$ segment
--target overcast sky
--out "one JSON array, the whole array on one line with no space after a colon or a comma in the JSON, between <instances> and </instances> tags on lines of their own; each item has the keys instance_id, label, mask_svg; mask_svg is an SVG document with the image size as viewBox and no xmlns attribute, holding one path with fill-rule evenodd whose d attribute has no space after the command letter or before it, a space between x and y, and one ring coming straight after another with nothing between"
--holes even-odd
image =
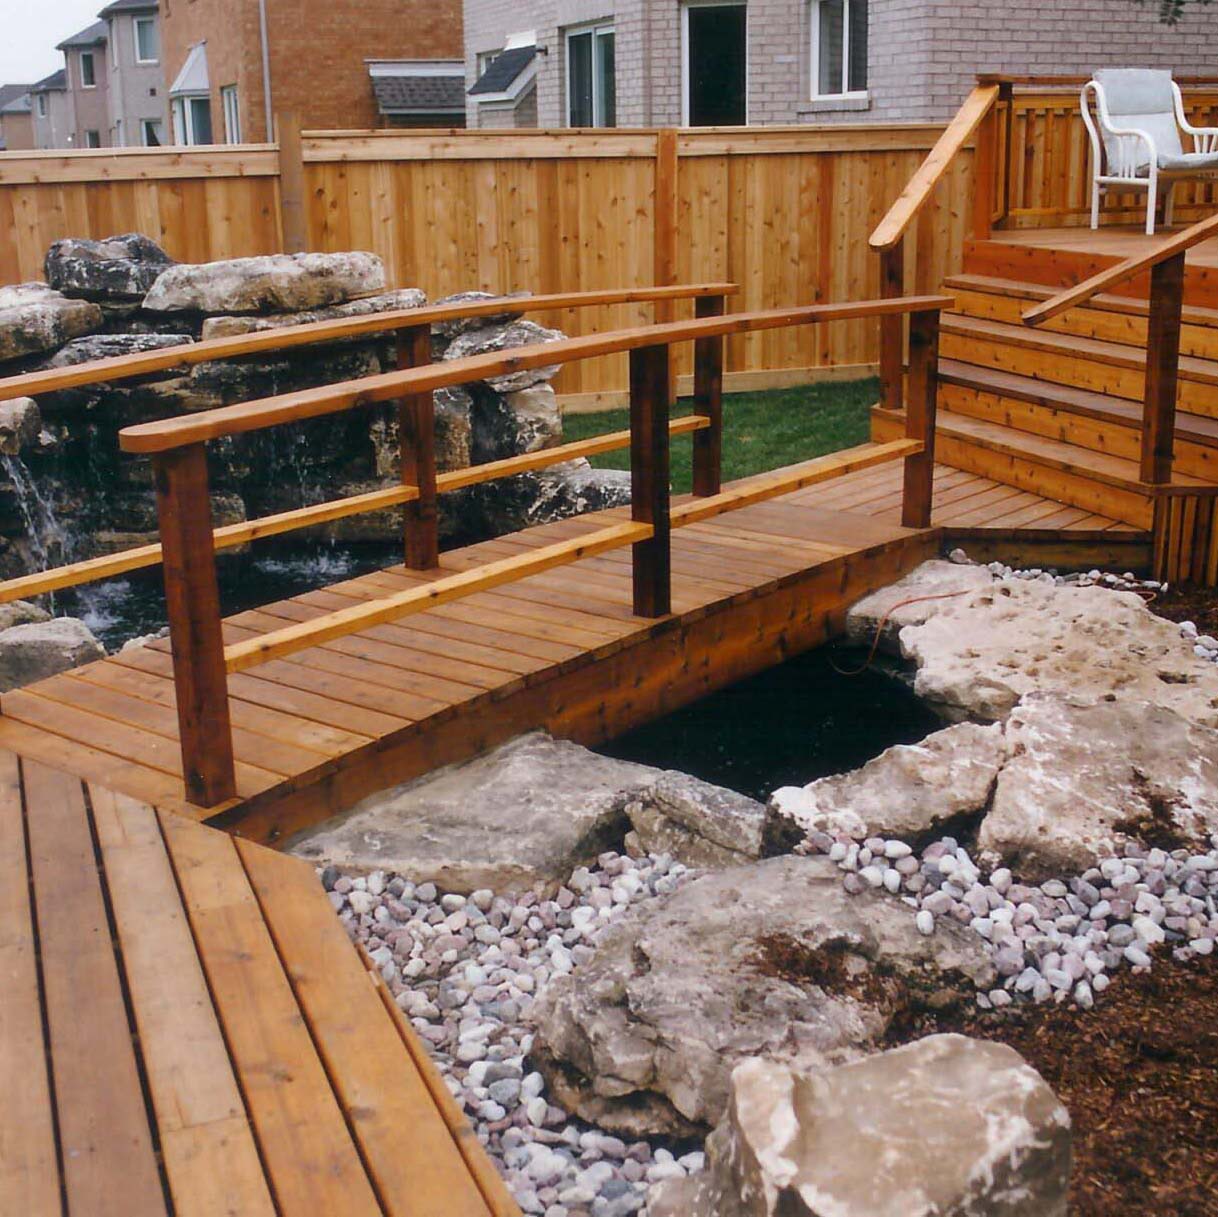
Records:
<instances>
[{"instance_id":1,"label":"overcast sky","mask_svg":"<svg viewBox=\"0 0 1218 1217\"><path fill-rule=\"evenodd\" d=\"M63 66L63 54L55 50L56 43L90 25L109 0L0 0L0 83L34 83Z\"/></svg>"}]
</instances>

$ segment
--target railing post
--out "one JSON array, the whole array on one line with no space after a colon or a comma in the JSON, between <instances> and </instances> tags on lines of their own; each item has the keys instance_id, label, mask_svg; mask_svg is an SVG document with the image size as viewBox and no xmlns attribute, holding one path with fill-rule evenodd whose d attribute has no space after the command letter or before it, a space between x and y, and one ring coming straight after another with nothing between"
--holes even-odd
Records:
<instances>
[{"instance_id":1,"label":"railing post","mask_svg":"<svg viewBox=\"0 0 1218 1217\"><path fill-rule=\"evenodd\" d=\"M434 393L428 392L406 396L399 403L399 434L401 477L403 484L418 487L418 498L406 504L404 511L404 539L405 565L410 568L424 570L437 567L439 558L435 447ZM431 361L431 333L428 325L416 325L398 331L396 337L397 365L401 370L428 365Z\"/></svg>"},{"instance_id":2,"label":"railing post","mask_svg":"<svg viewBox=\"0 0 1218 1217\"><path fill-rule=\"evenodd\" d=\"M278 151L280 205L283 252L290 254L304 252L307 248L307 226L304 207L304 165L300 115L296 111L276 115Z\"/></svg>"},{"instance_id":3,"label":"railing post","mask_svg":"<svg viewBox=\"0 0 1218 1217\"><path fill-rule=\"evenodd\" d=\"M997 194L998 145L998 128L999 112L997 102L978 126L976 137L974 163L974 184L972 204L972 237L978 240L988 240L992 232L992 220Z\"/></svg>"},{"instance_id":4,"label":"railing post","mask_svg":"<svg viewBox=\"0 0 1218 1217\"><path fill-rule=\"evenodd\" d=\"M939 310L927 310L912 314L910 328L910 359L908 401L906 408L906 437L923 443L923 452L905 459L902 522L908 528L928 528L931 524L933 501L934 454L937 401L937 374Z\"/></svg>"},{"instance_id":5,"label":"railing post","mask_svg":"<svg viewBox=\"0 0 1218 1217\"><path fill-rule=\"evenodd\" d=\"M650 539L633 545L633 601L635 614L644 617L666 616L671 610L670 526L670 489L668 407L671 357L669 347L663 345L634 349L630 355L632 520L652 525L654 533Z\"/></svg>"},{"instance_id":6,"label":"railing post","mask_svg":"<svg viewBox=\"0 0 1218 1217\"><path fill-rule=\"evenodd\" d=\"M903 403L903 388L904 330L903 317L899 314L880 318L879 348L879 358L881 389L881 406L891 410L900 410ZM904 294L904 237L894 245L880 254L880 294L882 298L898 298Z\"/></svg>"},{"instance_id":7,"label":"railing post","mask_svg":"<svg viewBox=\"0 0 1218 1217\"><path fill-rule=\"evenodd\" d=\"M723 362L725 341L723 336L695 340L694 360L694 413L709 419L709 426L693 434L693 494L704 498L718 494L721 488ZM703 318L722 316L725 310L725 301L723 296L700 297L695 304L696 317Z\"/></svg>"},{"instance_id":8,"label":"railing post","mask_svg":"<svg viewBox=\"0 0 1218 1217\"><path fill-rule=\"evenodd\" d=\"M1172 475L1180 341L1185 268L1184 251L1152 267L1149 307L1140 473L1143 482L1159 485L1170 483Z\"/></svg>"},{"instance_id":9,"label":"railing post","mask_svg":"<svg viewBox=\"0 0 1218 1217\"><path fill-rule=\"evenodd\" d=\"M662 128L656 132L656 150L654 178L653 278L656 286L672 286L678 283L679 152L678 131L674 128ZM671 300L655 301L653 314L656 324L671 322L676 318L675 302ZM669 404L676 404L677 394L675 361L671 361L670 371Z\"/></svg>"},{"instance_id":10,"label":"railing post","mask_svg":"<svg viewBox=\"0 0 1218 1217\"><path fill-rule=\"evenodd\" d=\"M215 563L205 446L202 442L156 454L153 462L163 560L163 575L169 625L184 780L188 801L202 807L212 807L237 795L227 688L227 679Z\"/></svg>"}]
</instances>

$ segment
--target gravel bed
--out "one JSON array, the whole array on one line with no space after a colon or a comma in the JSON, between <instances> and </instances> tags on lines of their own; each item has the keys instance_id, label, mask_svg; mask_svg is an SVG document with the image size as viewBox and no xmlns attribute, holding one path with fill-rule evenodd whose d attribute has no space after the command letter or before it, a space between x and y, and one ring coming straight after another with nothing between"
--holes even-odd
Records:
<instances>
[{"instance_id":1,"label":"gravel bed","mask_svg":"<svg viewBox=\"0 0 1218 1217\"><path fill-rule=\"evenodd\" d=\"M331 902L351 935L368 949L400 1006L429 1047L451 1091L461 1103L525 1213L556 1217L628 1217L645 1211L646 1189L655 1182L702 1168L703 1153L645 1141L629 1143L576 1120L547 1100L542 1076L527 1066L533 1039L525 1017L536 993L553 974L568 972L589 958L601 930L634 902L674 891L688 871L669 858L605 853L594 868L579 868L549 901L533 893L506 895L484 890L465 896L440 893L433 883L414 884L380 871L357 878L340 876L333 867L318 871Z\"/></svg>"}]
</instances>

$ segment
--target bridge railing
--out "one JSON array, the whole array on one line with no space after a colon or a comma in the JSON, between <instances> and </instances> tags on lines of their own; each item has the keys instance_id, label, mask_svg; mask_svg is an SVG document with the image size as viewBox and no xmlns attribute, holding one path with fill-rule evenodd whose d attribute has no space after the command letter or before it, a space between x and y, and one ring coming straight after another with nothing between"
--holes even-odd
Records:
<instances>
[{"instance_id":1,"label":"bridge railing","mask_svg":"<svg viewBox=\"0 0 1218 1217\"><path fill-rule=\"evenodd\" d=\"M812 306L724 315L724 284L719 291L697 288L695 319L585 336L436 364L427 364L426 321L417 310L399 343L399 370L128 428L119 434L123 452L150 456L153 461L161 541L156 558L163 566L186 794L197 805L213 808L236 796L235 773L226 676L409 614L627 545L633 548L633 606L637 616L662 617L671 611L670 530L897 458L905 461L903 522L912 528L930 525L938 320L951 298L931 296ZM261 528L251 538L403 502L409 506L405 542L407 565L422 571L437 566L436 496L445 491L627 446L631 451L632 519L520 555L428 581L391 595L224 646L215 562L221 530L212 530L205 444L214 440L390 401L397 403L402 424L403 485L236 528ZM910 315L911 347L906 439L867 445L745 481L725 491L721 484L723 351L728 335L794 326ZM626 352L630 362L630 429L445 474L434 471L433 391L518 372ZM669 419L673 344L695 343L694 413L688 417ZM693 500L673 508L670 502L670 437L684 432L694 434ZM505 302L523 307L554 307L530 298Z\"/></svg>"}]
</instances>

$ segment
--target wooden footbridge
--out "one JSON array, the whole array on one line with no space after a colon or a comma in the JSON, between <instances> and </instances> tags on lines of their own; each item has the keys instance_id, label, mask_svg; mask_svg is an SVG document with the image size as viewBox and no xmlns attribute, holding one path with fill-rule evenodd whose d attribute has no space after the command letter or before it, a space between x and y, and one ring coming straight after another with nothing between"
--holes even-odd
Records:
<instances>
[{"instance_id":1,"label":"wooden footbridge","mask_svg":"<svg viewBox=\"0 0 1218 1217\"><path fill-rule=\"evenodd\" d=\"M514 1217L518 1210L375 968L353 950L308 867L268 847L382 789L536 727L593 744L821 642L840 630L848 604L950 544L1021 561L1151 567L1166 577L1218 582L1218 295L1204 251L1218 226L1201 224L1152 242L1110 229L1100 250L1077 233L1028 235L999 228L1011 191L1011 82L982 82L871 240L882 261L881 299L728 314L729 283L577 294L428 308L264 332L0 381L0 400L143 375L165 368L393 332L399 367L380 375L128 428L121 445L154 465L161 542L8 582L0 599L27 597L160 564L171 635L0 698L0 853L13 873L0 896L0 1081L9 1100L0 1119L0 1211L44 1215L385 1213L400 1217ZM870 443L724 486L721 480L723 343L730 334L862 319L879 326L883 388ZM206 447L210 441L381 403L396 403L402 446L401 485L215 530L210 523ZM435 470L432 392L504 374L624 352L630 363L630 430L459 471ZM222 620L214 565L217 550L387 507L404 509L403 563ZM436 500L449 490L627 447L631 453L632 504L439 553ZM666 312L692 300L693 318L431 365L430 326L461 317L648 301ZM905 296L905 238L950 164L970 142L977 147L975 234L945 295ZM694 412L672 420L673 346L694 344ZM671 497L669 439L693 434L693 494Z\"/></svg>"}]
</instances>

